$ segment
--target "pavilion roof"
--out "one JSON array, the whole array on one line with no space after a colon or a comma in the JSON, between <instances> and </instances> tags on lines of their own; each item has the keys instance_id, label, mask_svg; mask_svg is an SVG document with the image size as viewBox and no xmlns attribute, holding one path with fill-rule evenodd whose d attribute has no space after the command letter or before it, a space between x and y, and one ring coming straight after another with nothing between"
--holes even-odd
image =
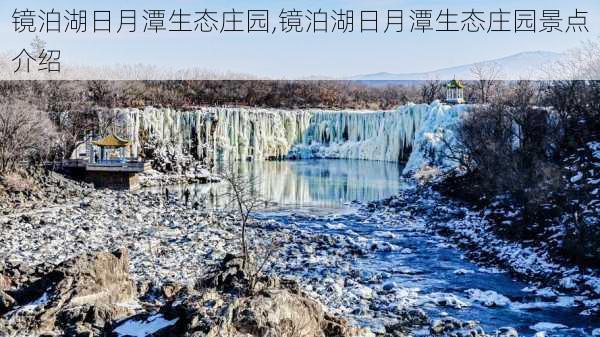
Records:
<instances>
[{"instance_id":1,"label":"pavilion roof","mask_svg":"<svg viewBox=\"0 0 600 337\"><path fill-rule=\"evenodd\" d=\"M93 141L92 143L97 146L102 147L107 147L120 148L125 147L131 145L130 141L119 137L113 134L111 134L97 141Z\"/></svg>"},{"instance_id":2,"label":"pavilion roof","mask_svg":"<svg viewBox=\"0 0 600 337\"><path fill-rule=\"evenodd\" d=\"M464 85L461 81L454 79L448 83L447 87L450 89L456 89L454 88L464 89Z\"/></svg>"}]
</instances>

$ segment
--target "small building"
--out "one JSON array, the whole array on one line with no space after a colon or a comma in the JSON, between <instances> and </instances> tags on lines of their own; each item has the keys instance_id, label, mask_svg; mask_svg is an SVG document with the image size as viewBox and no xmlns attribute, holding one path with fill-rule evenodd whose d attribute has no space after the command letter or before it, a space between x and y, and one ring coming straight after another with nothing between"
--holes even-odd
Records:
<instances>
[{"instance_id":1,"label":"small building","mask_svg":"<svg viewBox=\"0 0 600 337\"><path fill-rule=\"evenodd\" d=\"M465 103L464 94L464 90L465 86L461 81L454 79L447 84L447 89L446 102L450 104L461 104Z\"/></svg>"},{"instance_id":2,"label":"small building","mask_svg":"<svg viewBox=\"0 0 600 337\"><path fill-rule=\"evenodd\" d=\"M129 153L133 153L131 149L132 145L130 141L121 138L113 134L111 134L99 140L91 142L93 155L89 158L91 163L99 163L108 164L115 163L119 164L124 162L128 159L125 154L125 149L127 149ZM99 148L99 154L95 147Z\"/></svg>"},{"instance_id":3,"label":"small building","mask_svg":"<svg viewBox=\"0 0 600 337\"><path fill-rule=\"evenodd\" d=\"M139 181L138 174L150 169L150 164L137 158L129 157L132 152L133 144L128 140L119 137L116 135L112 134L93 142L90 137L86 141L80 148L85 147L85 154L82 155L79 149L76 149L77 154L72 156L76 158L62 162L63 169L67 169L71 174L84 180L93 183L96 188L105 188L134 190L139 188Z\"/></svg>"}]
</instances>

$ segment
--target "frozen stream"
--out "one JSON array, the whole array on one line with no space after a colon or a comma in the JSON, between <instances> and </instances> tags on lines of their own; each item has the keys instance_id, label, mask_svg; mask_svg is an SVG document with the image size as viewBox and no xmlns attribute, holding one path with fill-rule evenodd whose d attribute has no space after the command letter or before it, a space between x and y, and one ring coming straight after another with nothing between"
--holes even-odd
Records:
<instances>
[{"instance_id":1,"label":"frozen stream","mask_svg":"<svg viewBox=\"0 0 600 337\"><path fill-rule=\"evenodd\" d=\"M478 320L487 332L494 332L498 327L513 326L521 334L531 336L540 331L546 331L546 336L587 336L600 326L599 319L579 314L583 310L575 305L577 299L563 295L552 293L547 289L539 289L513 279L507 273L477 265L465 259L460 250L447 243L445 239L427 231L427 218L416 219L408 214L396 214L370 213L361 211L358 203L383 199L394 194L407 183L401 179L402 167L394 163L344 160L314 160L305 161L240 163L241 169L260 178L262 196L276 205L260 213L260 217L273 219L286 224L296 224L307 231L324 232L351 237L357 240L377 240L402 248L388 251L379 251L355 258L352 262L365 279L372 275L384 278L380 282L418 289L422 299L415 304L429 313L432 318L448 315L465 320ZM198 185L185 187L192 191L192 200L209 198L215 202L218 186ZM337 270L316 270L315 274L326 275L337 274ZM182 189L170 187L170 191L181 193ZM299 270L299 277L312 277ZM360 321L360 313L353 317Z\"/></svg>"}]
</instances>

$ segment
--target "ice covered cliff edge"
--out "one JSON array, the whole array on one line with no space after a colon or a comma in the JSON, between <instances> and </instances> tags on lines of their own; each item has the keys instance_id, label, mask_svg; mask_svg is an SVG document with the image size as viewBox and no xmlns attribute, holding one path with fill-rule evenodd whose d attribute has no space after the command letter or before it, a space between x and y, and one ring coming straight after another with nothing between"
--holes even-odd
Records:
<instances>
[{"instance_id":1,"label":"ice covered cliff edge","mask_svg":"<svg viewBox=\"0 0 600 337\"><path fill-rule=\"evenodd\" d=\"M405 173L412 172L427 164L451 165L436 156L436 152L443 152L442 136L452 140L452 131L466 106L448 106L437 101L430 104L408 104L393 110L379 111L286 110L276 109L208 107L185 111L165 108L125 109L114 110L122 123L124 135L134 141L136 152L151 142L159 150L194 156L198 160L259 160L293 158L333 158L407 162Z\"/></svg>"},{"instance_id":2,"label":"ice covered cliff edge","mask_svg":"<svg viewBox=\"0 0 600 337\"><path fill-rule=\"evenodd\" d=\"M404 162L412 150L412 144L416 131L421 127L421 123L430 106L423 104L419 105L409 104L393 110L383 111L313 111L309 125L302 138L302 142L294 146L288 155L293 158L335 158Z\"/></svg>"},{"instance_id":3,"label":"ice covered cliff edge","mask_svg":"<svg viewBox=\"0 0 600 337\"><path fill-rule=\"evenodd\" d=\"M429 107L421 122L421 126L417 131L413 140L413 149L403 171L404 174L413 174L426 167L432 167L439 171L445 171L457 167L457 162L450 158L450 151L447 145L453 146L456 142L456 128L465 114L468 113L469 105L447 105L435 100Z\"/></svg>"}]
</instances>

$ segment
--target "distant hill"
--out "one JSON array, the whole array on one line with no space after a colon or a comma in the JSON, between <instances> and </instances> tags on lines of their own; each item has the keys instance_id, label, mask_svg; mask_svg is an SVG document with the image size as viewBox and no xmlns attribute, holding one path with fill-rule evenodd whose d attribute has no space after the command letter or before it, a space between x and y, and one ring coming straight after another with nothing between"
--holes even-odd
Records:
<instances>
[{"instance_id":1,"label":"distant hill","mask_svg":"<svg viewBox=\"0 0 600 337\"><path fill-rule=\"evenodd\" d=\"M537 79L544 78L544 67L549 65L555 62L561 58L562 54L544 51L535 51L531 52L525 52L493 60L484 61L480 64L486 64L495 63L501 71L501 76L499 79L511 80L526 79ZM408 83L434 79L443 80L449 80L455 78L463 80L469 80L474 79L471 69L476 64L467 64L459 66L435 70L429 72L396 74L384 72L354 76L347 79L364 82L379 82L379 84L389 82L400 83L404 82Z\"/></svg>"}]
</instances>

